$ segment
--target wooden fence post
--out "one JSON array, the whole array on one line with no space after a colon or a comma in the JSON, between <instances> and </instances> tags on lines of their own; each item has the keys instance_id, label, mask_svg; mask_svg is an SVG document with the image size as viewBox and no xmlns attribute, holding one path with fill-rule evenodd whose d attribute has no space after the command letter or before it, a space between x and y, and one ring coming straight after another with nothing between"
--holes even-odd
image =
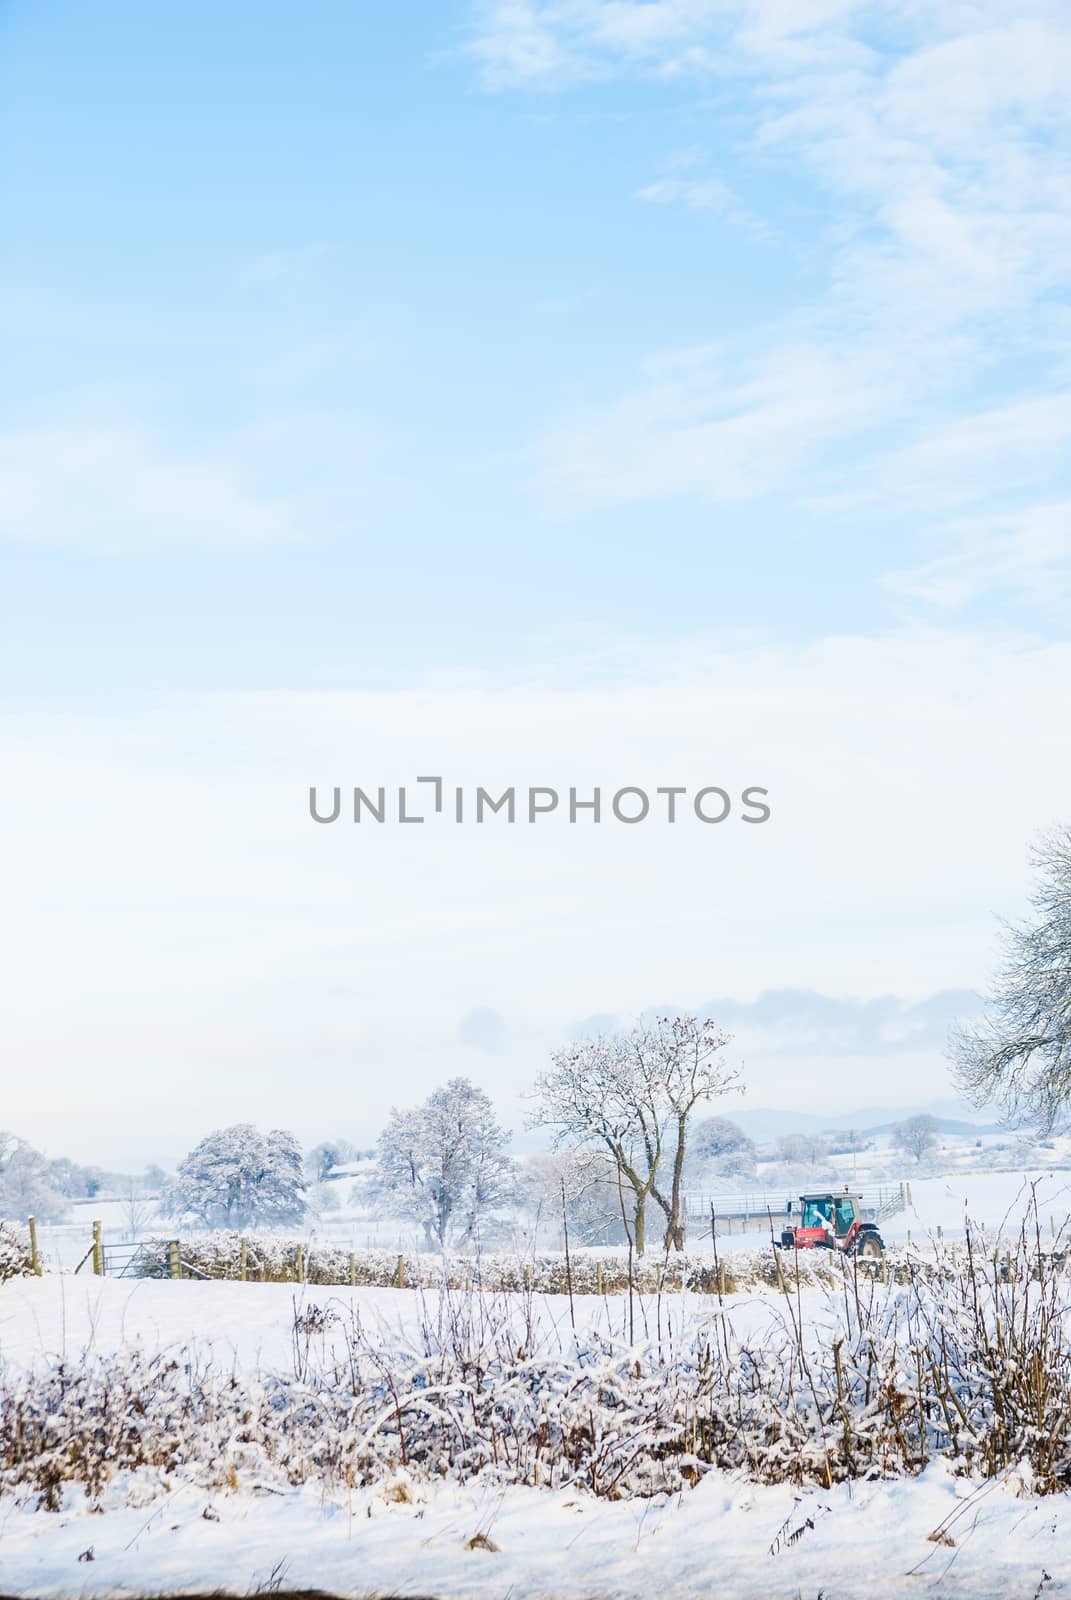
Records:
<instances>
[{"instance_id":1,"label":"wooden fence post","mask_svg":"<svg viewBox=\"0 0 1071 1600\"><path fill-rule=\"evenodd\" d=\"M245 1282L247 1279L247 1259L248 1245L247 1240L244 1236L240 1242L240 1281Z\"/></svg>"},{"instance_id":2,"label":"wooden fence post","mask_svg":"<svg viewBox=\"0 0 1071 1600\"><path fill-rule=\"evenodd\" d=\"M296 1248L296 1264L297 1280L300 1284L304 1282L304 1265L303 1246L299 1241Z\"/></svg>"},{"instance_id":3,"label":"wooden fence post","mask_svg":"<svg viewBox=\"0 0 1071 1600\"><path fill-rule=\"evenodd\" d=\"M356 1263L355 1252L351 1251L349 1255L349 1281L351 1289L356 1286Z\"/></svg>"},{"instance_id":4,"label":"wooden fence post","mask_svg":"<svg viewBox=\"0 0 1071 1600\"><path fill-rule=\"evenodd\" d=\"M180 1245L178 1240L170 1240L168 1244L168 1259L169 1275L172 1280L180 1280L181 1274Z\"/></svg>"},{"instance_id":5,"label":"wooden fence post","mask_svg":"<svg viewBox=\"0 0 1071 1600\"><path fill-rule=\"evenodd\" d=\"M774 1256L778 1285L781 1292L787 1295L789 1291L788 1290L782 1269L780 1249L774 1248L773 1252Z\"/></svg>"},{"instance_id":6,"label":"wooden fence post","mask_svg":"<svg viewBox=\"0 0 1071 1600\"><path fill-rule=\"evenodd\" d=\"M404 1255L399 1254L397 1258L396 1277L396 1286L400 1289L405 1287Z\"/></svg>"},{"instance_id":7,"label":"wooden fence post","mask_svg":"<svg viewBox=\"0 0 1071 1600\"><path fill-rule=\"evenodd\" d=\"M104 1265L102 1231L102 1223L98 1220L94 1220L92 1225L93 1231L93 1275L104 1276Z\"/></svg>"},{"instance_id":8,"label":"wooden fence post","mask_svg":"<svg viewBox=\"0 0 1071 1600\"><path fill-rule=\"evenodd\" d=\"M38 1253L36 1226L35 1218L31 1215L28 1219L28 1229L29 1233L31 1269L34 1275L41 1275L41 1268Z\"/></svg>"}]
</instances>

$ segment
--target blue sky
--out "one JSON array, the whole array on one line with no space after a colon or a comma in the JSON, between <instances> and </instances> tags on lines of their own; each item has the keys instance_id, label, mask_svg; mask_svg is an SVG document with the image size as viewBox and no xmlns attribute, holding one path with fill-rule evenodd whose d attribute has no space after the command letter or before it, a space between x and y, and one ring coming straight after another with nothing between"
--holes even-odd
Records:
<instances>
[{"instance_id":1,"label":"blue sky","mask_svg":"<svg viewBox=\"0 0 1071 1600\"><path fill-rule=\"evenodd\" d=\"M619 949L599 932L625 863L605 882L570 860L594 954L575 988L553 951L561 901L530 905L444 838L443 914L360 1003L384 1009L362 1056L341 1010L320 1044L325 1084L343 1063L437 1053L477 1075L457 1020L482 1007L514 1016L514 1046L492 1072L519 1086L576 1016L641 1009L681 969L680 1003L784 988L917 999L985 981L994 910L1020 905L1029 833L1067 812L1067 760L1046 736L1066 682L1070 572L1067 80L1071 38L1061 5L858 6L849 0L569 0L473 5L7 3L0 9L0 134L6 151L0 309L6 380L0 399L0 697L13 773L31 783L12 819L24 880L12 940L27 999L11 1043L50 1070L76 1075L86 1052L133 1075L147 1044L115 1035L115 1007L157 1008L178 925L191 916L189 1050L219 1080L218 1019L205 999L206 945L262 906L296 1015L320 1004L319 978L292 965L302 916L337 892L300 853L276 895L262 874L220 890L247 837L248 793L279 793L264 857L288 859L291 799L309 782L360 781L375 760L407 770L430 738L479 782L510 731L514 764L565 773L570 751L602 750L604 772L733 761L746 782L774 767L797 822L779 835L779 865L728 867L737 926L755 914L755 877L784 876L783 946L759 937L744 961L713 922L666 946L675 906L653 855L641 931ZM834 794L863 794L852 814L851 875L864 905L867 857L903 887L869 891L898 940L864 967L849 902L818 938L803 913L800 853L814 847L827 885L846 869ZM141 784L198 832L180 885L123 841L122 800ZM101 978L67 968L71 1035L45 1040L40 1025L56 975L43 953L63 903L61 945L100 939L124 981L97 1014ZM233 978L235 1051L256 1060L266 1000L251 971ZM498 933L495 950L440 941L463 882ZM972 821L895 838L897 786ZM98 820L66 860L48 798L66 783ZM392 902L387 881L334 909L356 942ZM434 990L442 1022L418 1038L388 1021ZM730 890L706 861L694 868L716 902ZM370 1091L350 1120L373 1124L384 1097ZM480 694L500 697L503 720L480 723ZM912 916L938 928L922 961ZM914 884L935 886L928 911L907 899ZM105 887L84 864L94 853L111 863ZM905 1095L936 1070L931 1050Z\"/></svg>"}]
</instances>

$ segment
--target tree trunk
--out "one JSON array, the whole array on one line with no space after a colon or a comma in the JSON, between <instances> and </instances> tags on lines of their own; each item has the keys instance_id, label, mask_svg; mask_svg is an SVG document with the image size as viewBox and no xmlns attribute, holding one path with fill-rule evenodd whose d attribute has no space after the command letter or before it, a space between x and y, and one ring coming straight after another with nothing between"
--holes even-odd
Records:
<instances>
[{"instance_id":1,"label":"tree trunk","mask_svg":"<svg viewBox=\"0 0 1071 1600\"><path fill-rule=\"evenodd\" d=\"M684 1250L685 1224L681 1216L682 1194L682 1177L685 1154L686 1114L678 1113L677 1147L675 1152L672 1182L670 1215L667 1223L666 1238L667 1244L671 1242L678 1251Z\"/></svg>"},{"instance_id":2,"label":"tree trunk","mask_svg":"<svg viewBox=\"0 0 1071 1600\"><path fill-rule=\"evenodd\" d=\"M633 1237L634 1249L637 1256L642 1256L645 1248L645 1222L646 1194L638 1194L635 1201L633 1225Z\"/></svg>"}]
</instances>

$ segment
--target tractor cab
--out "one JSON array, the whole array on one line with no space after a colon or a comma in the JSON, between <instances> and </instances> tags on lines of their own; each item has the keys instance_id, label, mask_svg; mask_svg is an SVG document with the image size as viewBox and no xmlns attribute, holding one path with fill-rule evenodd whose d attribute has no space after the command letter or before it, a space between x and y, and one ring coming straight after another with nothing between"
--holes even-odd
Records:
<instances>
[{"instance_id":1,"label":"tractor cab","mask_svg":"<svg viewBox=\"0 0 1071 1600\"><path fill-rule=\"evenodd\" d=\"M879 1257L883 1252L883 1243L874 1223L862 1221L862 1210L859 1197L846 1191L842 1193L827 1192L802 1195L799 1201L799 1223L794 1227L789 1225L782 1231L781 1244L785 1249L830 1248L857 1255Z\"/></svg>"}]
</instances>

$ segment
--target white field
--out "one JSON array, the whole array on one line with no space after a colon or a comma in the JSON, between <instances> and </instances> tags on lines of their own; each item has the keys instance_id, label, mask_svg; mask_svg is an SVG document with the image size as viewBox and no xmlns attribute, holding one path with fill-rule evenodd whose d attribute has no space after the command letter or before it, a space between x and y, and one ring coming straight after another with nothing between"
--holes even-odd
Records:
<instances>
[{"instance_id":1,"label":"white field","mask_svg":"<svg viewBox=\"0 0 1071 1600\"><path fill-rule=\"evenodd\" d=\"M344 1596L422 1596L448 1600L645 1600L653 1593L674 1600L724 1595L740 1600L885 1600L908 1595L1033 1598L1071 1592L1071 1506L1064 1497L1034 1498L1019 1478L990 1483L959 1479L936 1463L918 1479L805 1492L756 1486L733 1474L709 1473L693 1491L647 1500L607 1503L577 1489L559 1491L441 1482L328 1493L309 1485L287 1491L214 1493L180 1482L162 1497L129 1480L109 1484L101 1513L91 1513L77 1492L54 1514L0 1499L0 1594L45 1600L220 1589L242 1597L270 1587L316 1588ZM242 1371L292 1371L291 1334L296 1292L294 1286L227 1283L91 1280L61 1275L0 1285L0 1362L16 1367L135 1346L197 1348ZM433 1296L405 1290L309 1288L303 1299L353 1310L388 1343L414 1331ZM784 1313L778 1296L751 1293L730 1298L729 1315L740 1334ZM536 1297L536 1318L547 1340L570 1339L569 1305L563 1297ZM601 1302L589 1297L575 1301L581 1326L604 1317L614 1335L624 1334L625 1296ZM680 1323L708 1320L716 1309L710 1298L669 1296L660 1311ZM813 1337L821 1337L822 1295L808 1290L803 1307ZM768 1554L780 1530L803 1530L794 1546ZM933 1543L927 1535L944 1523L955 1545ZM639 1314L653 1333L656 1310L648 1299ZM477 1534L498 1548L470 1548Z\"/></svg>"}]
</instances>

